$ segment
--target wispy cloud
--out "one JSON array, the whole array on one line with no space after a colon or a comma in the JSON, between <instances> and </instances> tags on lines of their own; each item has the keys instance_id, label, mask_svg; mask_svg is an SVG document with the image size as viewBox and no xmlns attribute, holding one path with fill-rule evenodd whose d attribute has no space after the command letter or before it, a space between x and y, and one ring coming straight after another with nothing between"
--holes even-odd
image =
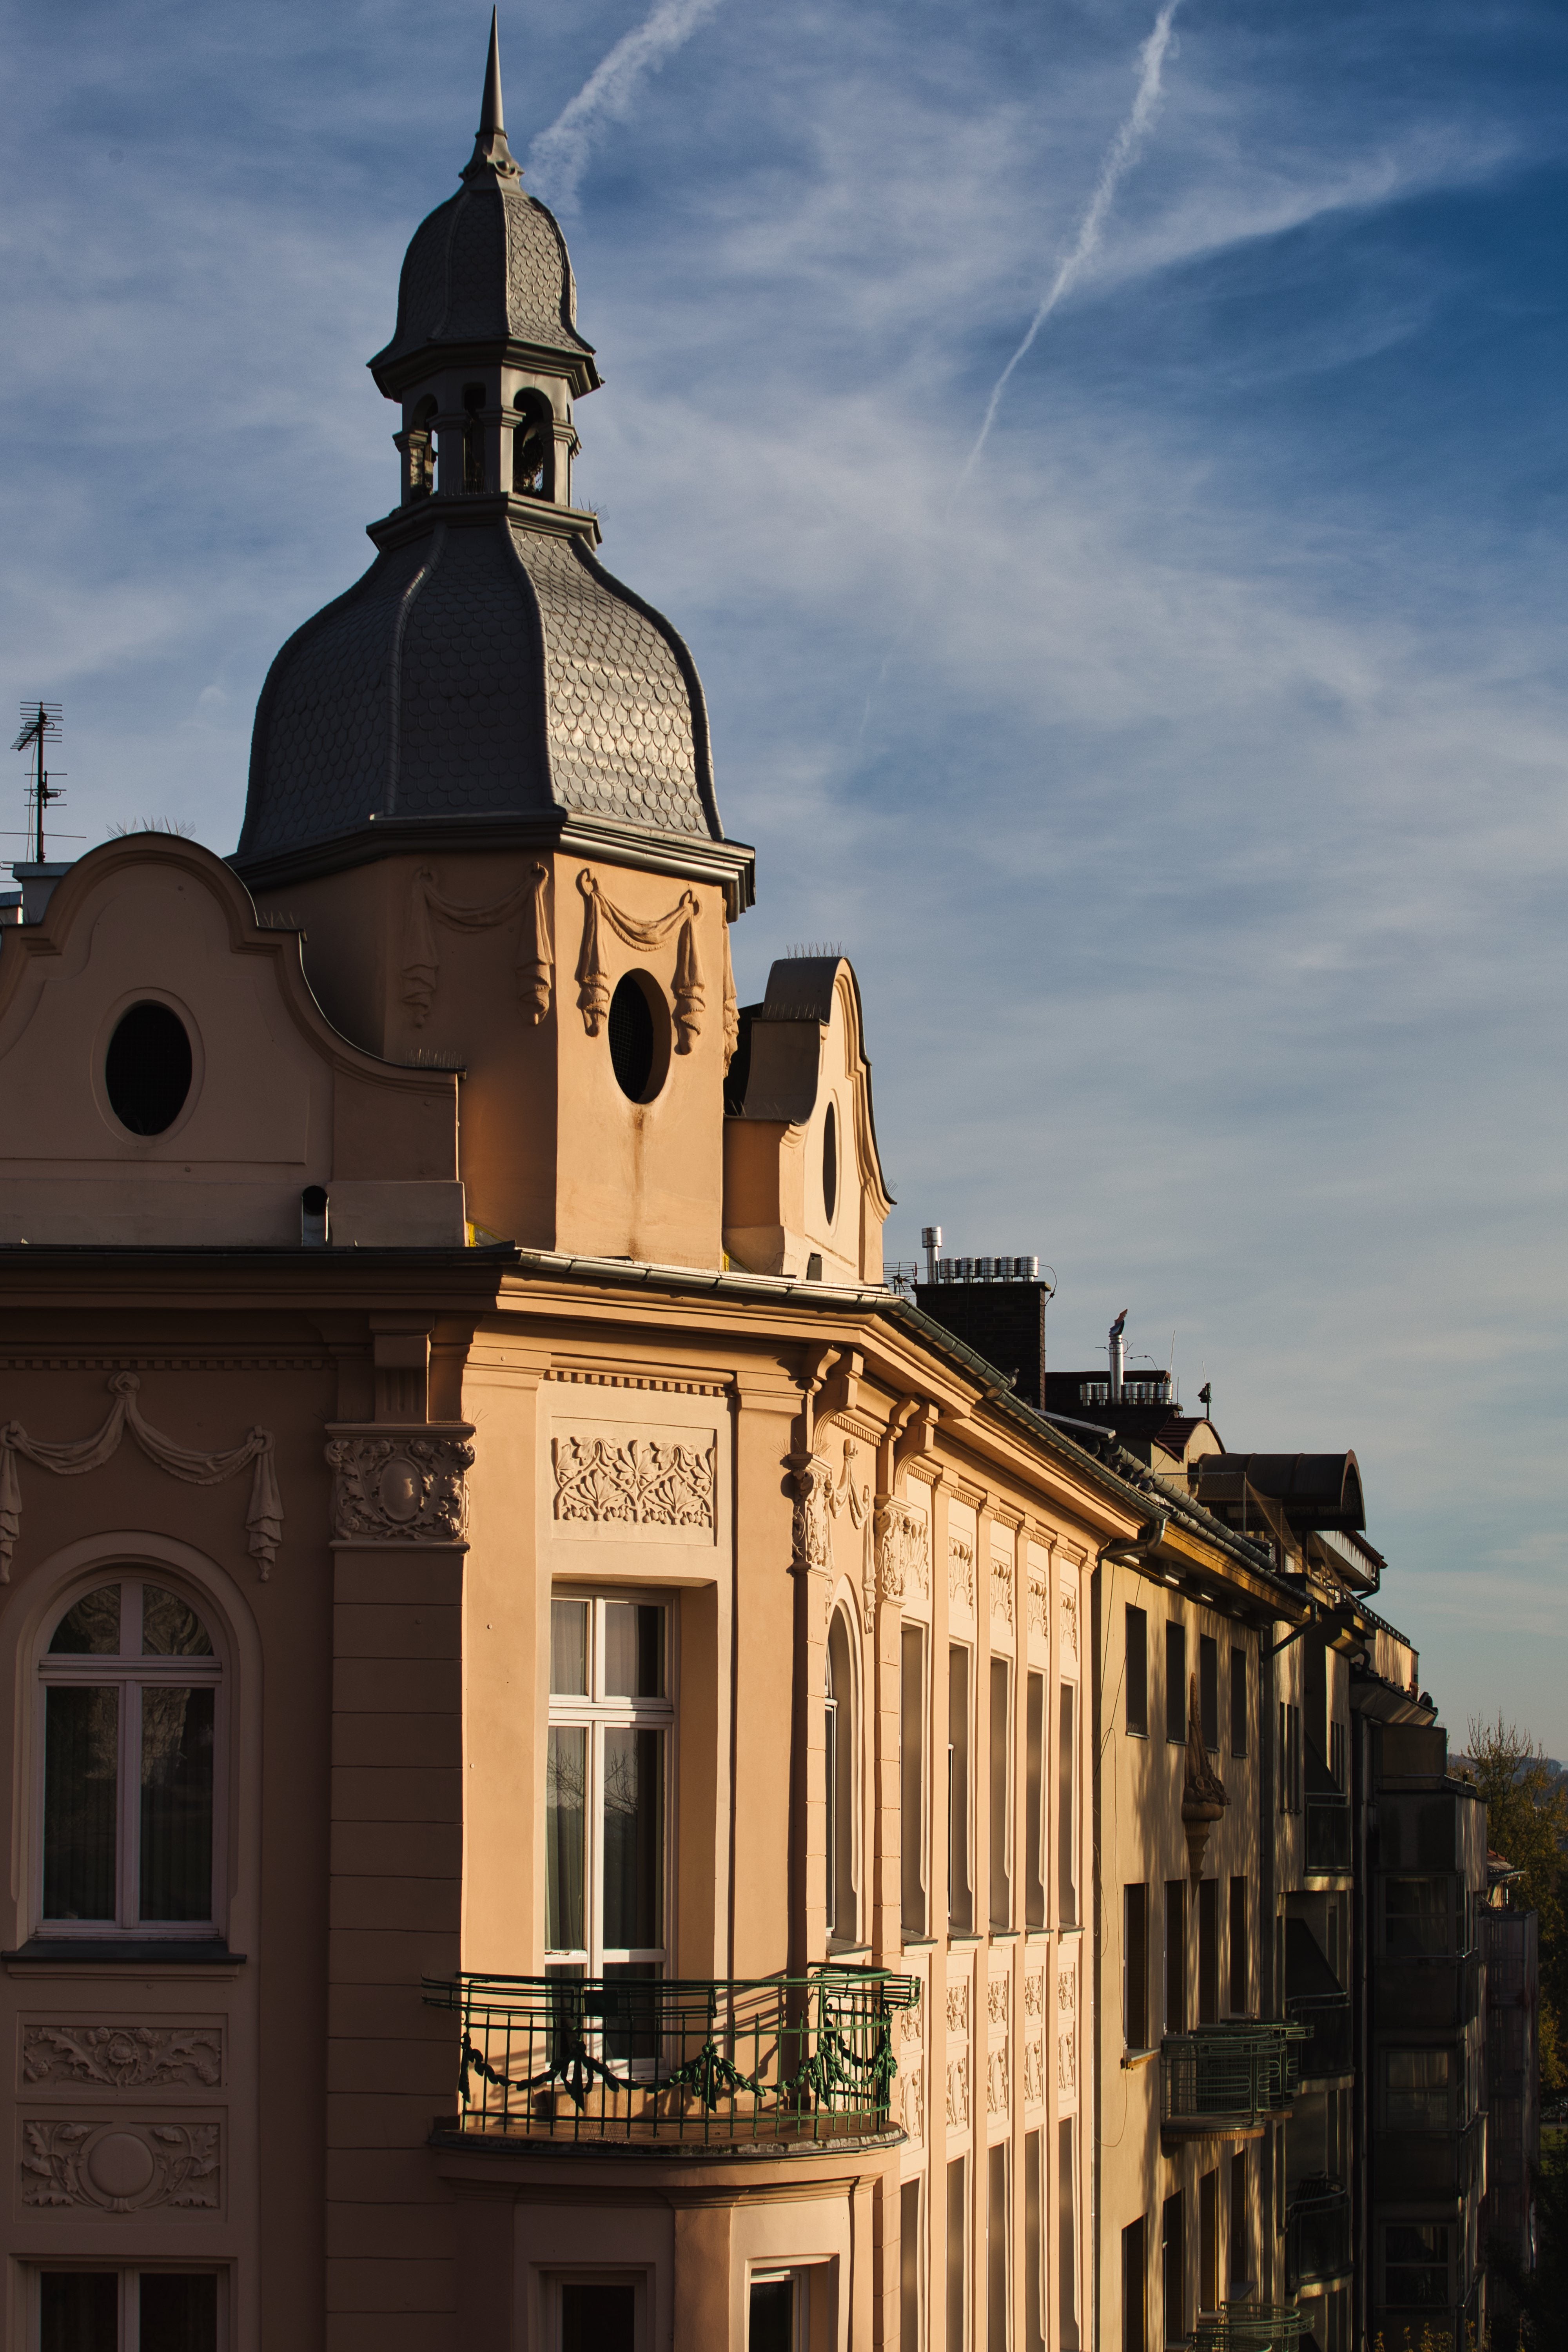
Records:
<instances>
[{"instance_id":1,"label":"wispy cloud","mask_svg":"<svg viewBox=\"0 0 1568 2352\"><path fill-rule=\"evenodd\" d=\"M1117 189L1134 160L1159 106L1164 64L1179 0L1163 0L1152 30L1142 47L1140 78L1132 106L1110 142L1071 248L1059 266L1024 336L994 385L979 431L958 477L959 488L967 480L986 444L1006 386L1057 306L1089 267L1100 247Z\"/></svg>"},{"instance_id":2,"label":"wispy cloud","mask_svg":"<svg viewBox=\"0 0 1568 2352\"><path fill-rule=\"evenodd\" d=\"M533 141L528 158L529 171L554 205L566 209L573 205L596 138L608 122L626 120L644 78L662 65L721 5L721 0L658 0L644 20L616 43L552 123Z\"/></svg>"}]
</instances>

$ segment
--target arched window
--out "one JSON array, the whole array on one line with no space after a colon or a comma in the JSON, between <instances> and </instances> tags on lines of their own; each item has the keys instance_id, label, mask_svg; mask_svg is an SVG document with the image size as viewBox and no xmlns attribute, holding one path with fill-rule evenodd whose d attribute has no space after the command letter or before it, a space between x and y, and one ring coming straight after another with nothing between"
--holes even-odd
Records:
<instances>
[{"instance_id":1,"label":"arched window","mask_svg":"<svg viewBox=\"0 0 1568 2352\"><path fill-rule=\"evenodd\" d=\"M487 487L482 419L481 415L485 403L485 387L481 384L468 384L463 389L463 404L466 414L463 433L463 485L465 492L483 492Z\"/></svg>"},{"instance_id":2,"label":"arched window","mask_svg":"<svg viewBox=\"0 0 1568 2352\"><path fill-rule=\"evenodd\" d=\"M82 1593L58 1618L39 1664L43 1811L39 1932L50 1936L133 1931L160 1936L215 1935L216 1918L215 1838L223 1675L212 1637L195 1611L180 1595L150 1578L129 1575Z\"/></svg>"},{"instance_id":3,"label":"arched window","mask_svg":"<svg viewBox=\"0 0 1568 2352\"><path fill-rule=\"evenodd\" d=\"M547 502L554 500L554 416L548 398L538 390L525 390L516 395L514 405L520 419L513 431L512 493Z\"/></svg>"},{"instance_id":4,"label":"arched window","mask_svg":"<svg viewBox=\"0 0 1568 2352\"><path fill-rule=\"evenodd\" d=\"M831 1944L853 1944L858 1939L855 1841L857 1772L856 1712L852 1666L847 1626L842 1612L836 1612L830 1624L826 1659L825 1707L826 1808L826 1934Z\"/></svg>"},{"instance_id":5,"label":"arched window","mask_svg":"<svg viewBox=\"0 0 1568 2352\"><path fill-rule=\"evenodd\" d=\"M406 442L408 490L411 499L433 494L437 487L437 437L435 429L437 404L434 397L427 397L419 403Z\"/></svg>"}]
</instances>

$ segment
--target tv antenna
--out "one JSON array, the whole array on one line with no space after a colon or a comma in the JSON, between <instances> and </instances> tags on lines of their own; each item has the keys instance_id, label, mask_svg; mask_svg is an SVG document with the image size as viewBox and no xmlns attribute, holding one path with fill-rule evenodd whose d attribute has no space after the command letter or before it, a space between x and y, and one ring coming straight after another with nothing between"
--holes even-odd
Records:
<instances>
[{"instance_id":1,"label":"tv antenna","mask_svg":"<svg viewBox=\"0 0 1568 2352\"><path fill-rule=\"evenodd\" d=\"M23 726L12 748L16 751L32 751L35 768L28 785L27 836L34 845L37 864L45 863L45 825L47 810L65 798L63 787L51 782L45 761L46 744L59 738L64 721L61 704L41 700L20 705Z\"/></svg>"}]
</instances>

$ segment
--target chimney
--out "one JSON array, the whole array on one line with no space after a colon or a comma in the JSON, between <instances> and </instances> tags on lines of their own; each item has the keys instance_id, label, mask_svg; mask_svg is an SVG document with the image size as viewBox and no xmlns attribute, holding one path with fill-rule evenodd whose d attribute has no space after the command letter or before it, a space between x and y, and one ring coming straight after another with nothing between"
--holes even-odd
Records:
<instances>
[{"instance_id":1,"label":"chimney","mask_svg":"<svg viewBox=\"0 0 1568 2352\"><path fill-rule=\"evenodd\" d=\"M1110 1328L1109 1337L1110 1391L1111 1402L1119 1401L1122 1397L1125 1357L1124 1327L1128 1310L1122 1309Z\"/></svg>"}]
</instances>

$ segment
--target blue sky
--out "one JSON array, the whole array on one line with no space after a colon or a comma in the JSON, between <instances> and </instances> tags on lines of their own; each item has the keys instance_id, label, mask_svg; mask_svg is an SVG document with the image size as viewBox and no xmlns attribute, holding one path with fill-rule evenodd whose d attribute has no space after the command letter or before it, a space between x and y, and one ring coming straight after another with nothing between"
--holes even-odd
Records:
<instances>
[{"instance_id":1,"label":"blue sky","mask_svg":"<svg viewBox=\"0 0 1568 2352\"><path fill-rule=\"evenodd\" d=\"M1233 1448L1357 1448L1390 1577L1384 1593L1451 1725L1501 1706L1568 1756L1563 1583L1566 753L1568 16L1544 0L1319 0L1309 9L1183 0L1154 115L1084 272L1015 373L979 462L963 475L992 389L1076 236L1155 21L1148 0L660 0L645 71L616 71L544 138L648 10L641 0L515 1L501 15L509 129L535 191L560 205L606 386L581 409L580 493L602 510L605 562L675 618L706 678L727 827L759 846L760 903L735 935L742 992L794 942L842 942L865 984L896 1256L934 1219L958 1252L1037 1251L1057 1268L1052 1360L1092 1366L1122 1305L1133 1349L1215 1390L1216 1422ZM64 699L69 829L90 842L135 815L180 821L223 852L237 838L254 699L277 645L369 561L362 526L395 499L394 419L363 366L390 331L402 249L469 152L488 26L479 5L37 0L0 11L9 72L0 224L7 460L0 469L0 697Z\"/></svg>"}]
</instances>

